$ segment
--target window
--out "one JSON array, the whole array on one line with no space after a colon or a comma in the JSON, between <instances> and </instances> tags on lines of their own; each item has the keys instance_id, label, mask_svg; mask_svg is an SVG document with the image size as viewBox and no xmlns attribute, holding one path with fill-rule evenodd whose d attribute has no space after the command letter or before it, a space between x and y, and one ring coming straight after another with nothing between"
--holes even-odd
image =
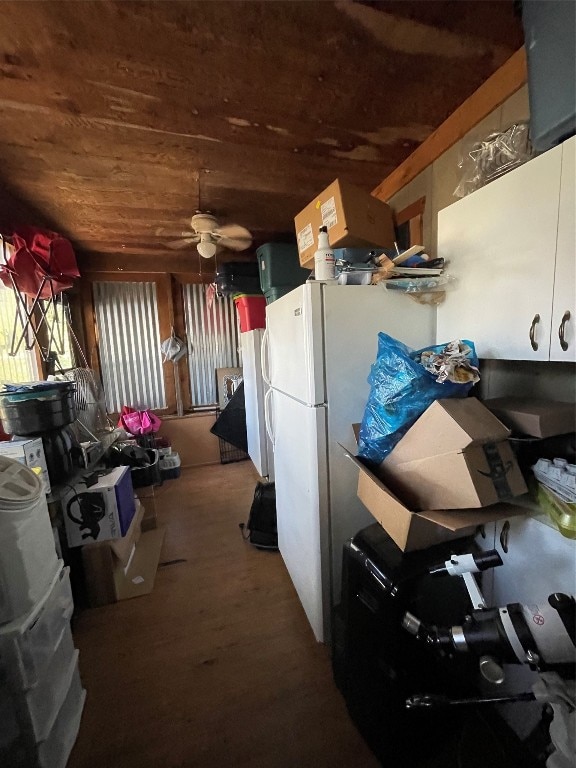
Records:
<instances>
[{"instance_id":1,"label":"window","mask_svg":"<svg viewBox=\"0 0 576 768\"><path fill-rule=\"evenodd\" d=\"M100 371L106 398L106 405L109 413L118 413L124 404L139 409L163 409L167 407L165 383L160 345L161 341L157 286L155 282L114 282L93 282L94 310L98 340Z\"/></svg>"},{"instance_id":2,"label":"window","mask_svg":"<svg viewBox=\"0 0 576 768\"><path fill-rule=\"evenodd\" d=\"M39 378L34 350L27 350L25 342L23 341L17 354L13 357L9 354L12 343L14 325L17 313L16 297L12 289L0 285L0 382L19 382L32 381ZM16 328L16 342L22 329L19 323Z\"/></svg>"},{"instance_id":3,"label":"window","mask_svg":"<svg viewBox=\"0 0 576 768\"><path fill-rule=\"evenodd\" d=\"M214 298L211 303L207 300L206 289L203 284L185 284L183 288L184 314L188 343L188 364L190 380L191 402L193 407L215 405L218 401L216 385L216 368L239 367L239 328L234 304L231 298Z\"/></svg>"}]
</instances>

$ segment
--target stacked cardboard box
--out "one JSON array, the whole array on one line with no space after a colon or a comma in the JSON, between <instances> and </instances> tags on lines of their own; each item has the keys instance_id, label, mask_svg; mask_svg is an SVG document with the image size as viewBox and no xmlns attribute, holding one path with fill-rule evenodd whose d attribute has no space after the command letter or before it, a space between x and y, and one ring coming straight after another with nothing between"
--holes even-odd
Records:
<instances>
[{"instance_id":1,"label":"stacked cardboard box","mask_svg":"<svg viewBox=\"0 0 576 768\"><path fill-rule=\"evenodd\" d=\"M435 401L399 442L390 455L374 470L368 469L358 457L351 457L359 468L358 497L403 551L422 549L440 542L472 534L477 527L507 517L522 514L526 511L511 501L528 490L507 439L510 431L475 398Z\"/></svg>"},{"instance_id":2,"label":"stacked cardboard box","mask_svg":"<svg viewBox=\"0 0 576 768\"><path fill-rule=\"evenodd\" d=\"M144 531L143 524L146 514L144 505L136 498L136 512L129 529L125 536L119 539L97 542L84 546L82 550L82 557L88 597L91 606L95 607L150 593L153 588L165 531L156 528L155 524Z\"/></svg>"}]
</instances>

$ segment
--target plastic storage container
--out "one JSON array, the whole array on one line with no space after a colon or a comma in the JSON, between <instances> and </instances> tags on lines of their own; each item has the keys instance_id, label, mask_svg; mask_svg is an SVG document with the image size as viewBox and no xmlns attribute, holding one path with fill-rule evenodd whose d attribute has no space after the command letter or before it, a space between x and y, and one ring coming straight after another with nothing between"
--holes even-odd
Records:
<instances>
[{"instance_id":1,"label":"plastic storage container","mask_svg":"<svg viewBox=\"0 0 576 768\"><path fill-rule=\"evenodd\" d=\"M47 505L40 478L19 462L0 456L0 624L10 622L28 612L43 596L56 575L61 569L61 564L58 560Z\"/></svg>"},{"instance_id":2,"label":"plastic storage container","mask_svg":"<svg viewBox=\"0 0 576 768\"><path fill-rule=\"evenodd\" d=\"M310 270L303 269L300 265L297 245L288 243L265 243L256 250L260 277L260 283L262 291L265 295L270 289L282 287L295 287L305 283L310 274Z\"/></svg>"},{"instance_id":3,"label":"plastic storage container","mask_svg":"<svg viewBox=\"0 0 576 768\"><path fill-rule=\"evenodd\" d=\"M160 469L162 480L169 479L177 479L180 475L181 460L178 453L173 453L171 454L160 458Z\"/></svg>"},{"instance_id":4,"label":"plastic storage container","mask_svg":"<svg viewBox=\"0 0 576 768\"><path fill-rule=\"evenodd\" d=\"M23 617L19 618L8 624L0 626L0 665L4 667L12 686L26 690L36 685L44 674L69 623L73 610L73 600L70 583L69 568L65 567L55 577L45 595L33 609Z\"/></svg>"},{"instance_id":5,"label":"plastic storage container","mask_svg":"<svg viewBox=\"0 0 576 768\"><path fill-rule=\"evenodd\" d=\"M159 484L161 480L159 461L159 452L155 449L146 449L150 462L149 466L141 467L132 467L130 471L132 480L133 488L137 488L146 486Z\"/></svg>"},{"instance_id":6,"label":"plastic storage container","mask_svg":"<svg viewBox=\"0 0 576 768\"><path fill-rule=\"evenodd\" d=\"M52 714L52 724L45 739L38 740L30 728L29 723L23 713L18 711L12 702L0 695L0 714L2 725L0 729L0 765L19 766L27 768L65 768L67 762L78 733L86 694L82 687L78 667L76 651L73 663L67 672L61 705ZM4 684L0 673L0 691ZM1 707L8 702L8 709Z\"/></svg>"},{"instance_id":7,"label":"plastic storage container","mask_svg":"<svg viewBox=\"0 0 576 768\"><path fill-rule=\"evenodd\" d=\"M25 436L63 427L73 422L76 418L75 393L75 383L54 383L52 388L45 386L25 392L5 392L0 395L0 416L4 431L8 434Z\"/></svg>"},{"instance_id":8,"label":"plastic storage container","mask_svg":"<svg viewBox=\"0 0 576 768\"><path fill-rule=\"evenodd\" d=\"M66 698L59 712L55 723L47 739L39 744L37 749L38 763L39 768L65 768L77 737L80 725L86 694L82 687L78 669L76 665Z\"/></svg>"},{"instance_id":9,"label":"plastic storage container","mask_svg":"<svg viewBox=\"0 0 576 768\"><path fill-rule=\"evenodd\" d=\"M246 332L260 328L265 328L266 322L266 300L264 296L239 296L234 299L239 316L240 328L241 332Z\"/></svg>"},{"instance_id":10,"label":"plastic storage container","mask_svg":"<svg viewBox=\"0 0 576 768\"><path fill-rule=\"evenodd\" d=\"M45 673L35 686L27 690L19 690L13 687L9 678L3 675L5 681L0 686L0 712L15 713L10 719L16 722L19 733L32 739L36 742L42 741L49 736L68 691L76 668L79 654L74 647L69 623L65 629ZM0 748L8 746L3 735L0 739Z\"/></svg>"},{"instance_id":11,"label":"plastic storage container","mask_svg":"<svg viewBox=\"0 0 576 768\"><path fill-rule=\"evenodd\" d=\"M538 152L544 152L575 133L576 129L576 48L574 42L576 23L576 3L564 0L531 0L522 4L522 10L528 73L528 90L530 106L530 136L532 144Z\"/></svg>"},{"instance_id":12,"label":"plastic storage container","mask_svg":"<svg viewBox=\"0 0 576 768\"><path fill-rule=\"evenodd\" d=\"M294 290L294 286L282 286L280 287L272 288L267 291L265 295L266 303L269 304L285 295L293 290Z\"/></svg>"},{"instance_id":13,"label":"plastic storage container","mask_svg":"<svg viewBox=\"0 0 576 768\"><path fill-rule=\"evenodd\" d=\"M257 261L241 262L227 262L220 265L216 277L216 286L218 295L232 295L237 293L256 294L261 293L259 271Z\"/></svg>"}]
</instances>

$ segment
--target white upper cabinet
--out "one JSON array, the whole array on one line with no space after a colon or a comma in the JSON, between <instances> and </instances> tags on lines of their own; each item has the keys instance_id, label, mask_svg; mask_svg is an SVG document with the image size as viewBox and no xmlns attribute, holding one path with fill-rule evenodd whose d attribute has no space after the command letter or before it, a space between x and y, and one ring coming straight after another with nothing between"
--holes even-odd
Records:
<instances>
[{"instance_id":1,"label":"white upper cabinet","mask_svg":"<svg viewBox=\"0 0 576 768\"><path fill-rule=\"evenodd\" d=\"M449 261L447 272L457 278L456 286L447 293L446 301L438 309L437 339L440 344L457 337L474 340L479 357L491 359L528 360L574 360L574 138L567 142L536 158L440 212L438 223L438 255ZM558 330L566 310L571 312L563 327L565 351L561 349Z\"/></svg>"},{"instance_id":2,"label":"white upper cabinet","mask_svg":"<svg viewBox=\"0 0 576 768\"><path fill-rule=\"evenodd\" d=\"M550 359L556 361L576 361L576 192L576 136L563 144L560 201L553 306L551 340Z\"/></svg>"}]
</instances>

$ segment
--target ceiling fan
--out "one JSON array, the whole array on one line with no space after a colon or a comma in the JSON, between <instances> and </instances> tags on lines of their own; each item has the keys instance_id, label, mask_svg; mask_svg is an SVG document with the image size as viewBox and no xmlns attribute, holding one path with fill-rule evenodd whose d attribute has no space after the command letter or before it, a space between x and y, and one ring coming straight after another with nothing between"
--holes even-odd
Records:
<instances>
[{"instance_id":1,"label":"ceiling fan","mask_svg":"<svg viewBox=\"0 0 576 768\"><path fill-rule=\"evenodd\" d=\"M224 249L239 251L249 248L252 242L251 233L243 227L235 224L227 224L220 226L215 216L207 212L198 212L191 218L189 230L179 231L160 229L156 231L157 235L177 236L180 238L166 243L166 247L177 250L189 247L195 243L200 256L207 259L214 257L219 250Z\"/></svg>"}]
</instances>

